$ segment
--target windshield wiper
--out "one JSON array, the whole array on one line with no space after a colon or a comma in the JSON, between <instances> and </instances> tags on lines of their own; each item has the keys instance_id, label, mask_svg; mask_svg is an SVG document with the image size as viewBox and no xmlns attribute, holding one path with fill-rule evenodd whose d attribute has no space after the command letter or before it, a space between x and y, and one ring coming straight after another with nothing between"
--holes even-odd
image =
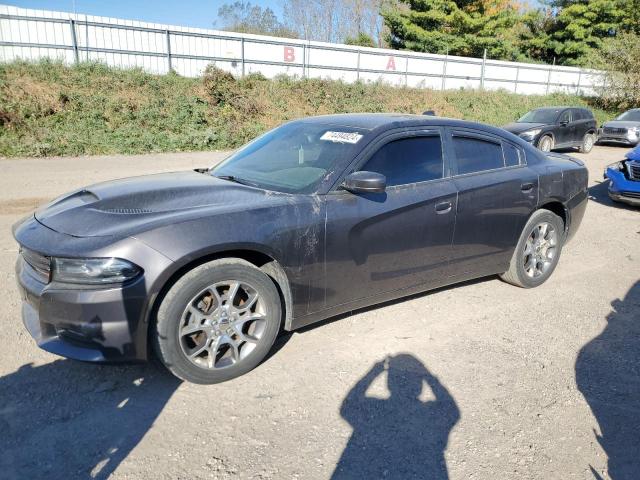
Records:
<instances>
[{"instance_id":1,"label":"windshield wiper","mask_svg":"<svg viewBox=\"0 0 640 480\"><path fill-rule=\"evenodd\" d=\"M255 187L256 185L243 179L236 177L232 175L217 175L219 176L214 175L215 178L217 178L248 186L253 186Z\"/></svg>"}]
</instances>

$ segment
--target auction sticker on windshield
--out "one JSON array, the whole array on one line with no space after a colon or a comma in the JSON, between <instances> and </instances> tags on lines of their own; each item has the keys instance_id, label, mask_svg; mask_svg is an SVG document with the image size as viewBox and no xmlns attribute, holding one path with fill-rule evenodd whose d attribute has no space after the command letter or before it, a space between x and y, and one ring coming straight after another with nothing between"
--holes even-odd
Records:
<instances>
[{"instance_id":1,"label":"auction sticker on windshield","mask_svg":"<svg viewBox=\"0 0 640 480\"><path fill-rule=\"evenodd\" d=\"M360 134L353 132L345 132L327 131L319 138L322 140L335 142L342 143L346 143L355 144L364 136Z\"/></svg>"}]
</instances>

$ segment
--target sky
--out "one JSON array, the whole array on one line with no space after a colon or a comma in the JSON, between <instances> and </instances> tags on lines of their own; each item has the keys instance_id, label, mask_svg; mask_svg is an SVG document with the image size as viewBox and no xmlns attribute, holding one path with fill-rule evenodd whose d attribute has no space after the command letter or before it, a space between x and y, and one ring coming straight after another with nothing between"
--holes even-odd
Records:
<instances>
[{"instance_id":1,"label":"sky","mask_svg":"<svg viewBox=\"0 0 640 480\"><path fill-rule=\"evenodd\" d=\"M233 3L233 0L107 0L1 0L1 3L26 8L71 12L80 13L92 15L145 21L152 23L159 23L202 28L214 28L218 8L225 3ZM250 0L252 4L271 7L278 17L282 17L282 5L281 0Z\"/></svg>"},{"instance_id":2,"label":"sky","mask_svg":"<svg viewBox=\"0 0 640 480\"><path fill-rule=\"evenodd\" d=\"M83 13L91 15L138 20L153 23L159 23L202 28L216 28L215 22L217 15L218 8L225 3L233 3L234 0L73 0L0 0L2 3L25 8L29 8L69 12ZM252 4L272 8L278 17L282 19L283 8L281 0L249 0ZM539 0L525 0L530 4L535 4ZM217 28L222 27L218 23Z\"/></svg>"}]
</instances>

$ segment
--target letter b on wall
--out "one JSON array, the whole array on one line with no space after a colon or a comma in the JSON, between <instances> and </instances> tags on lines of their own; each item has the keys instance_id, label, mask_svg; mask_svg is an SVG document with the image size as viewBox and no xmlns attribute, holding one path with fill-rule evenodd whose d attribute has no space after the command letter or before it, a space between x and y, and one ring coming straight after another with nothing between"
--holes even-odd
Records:
<instances>
[{"instance_id":1,"label":"letter b on wall","mask_svg":"<svg viewBox=\"0 0 640 480\"><path fill-rule=\"evenodd\" d=\"M284 48L284 62L295 62L295 51L294 47L286 46Z\"/></svg>"}]
</instances>

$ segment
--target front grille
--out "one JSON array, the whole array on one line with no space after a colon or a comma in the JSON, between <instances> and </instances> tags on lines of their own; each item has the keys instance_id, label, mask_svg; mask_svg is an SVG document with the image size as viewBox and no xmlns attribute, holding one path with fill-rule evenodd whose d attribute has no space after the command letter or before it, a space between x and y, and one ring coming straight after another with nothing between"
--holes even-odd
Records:
<instances>
[{"instance_id":1,"label":"front grille","mask_svg":"<svg viewBox=\"0 0 640 480\"><path fill-rule=\"evenodd\" d=\"M603 131L605 134L618 135L625 135L627 134L627 130L628 129L624 128L604 127Z\"/></svg>"},{"instance_id":2,"label":"front grille","mask_svg":"<svg viewBox=\"0 0 640 480\"><path fill-rule=\"evenodd\" d=\"M629 169L629 175L631 180L633 180L640 181L640 164L634 163L628 163Z\"/></svg>"},{"instance_id":3,"label":"front grille","mask_svg":"<svg viewBox=\"0 0 640 480\"><path fill-rule=\"evenodd\" d=\"M50 258L26 248L21 248L20 252L24 261L33 269L39 280L45 283L49 283L51 272L51 262Z\"/></svg>"},{"instance_id":4,"label":"front grille","mask_svg":"<svg viewBox=\"0 0 640 480\"><path fill-rule=\"evenodd\" d=\"M620 194L623 196L638 199L640 199L640 192L621 191Z\"/></svg>"}]
</instances>

